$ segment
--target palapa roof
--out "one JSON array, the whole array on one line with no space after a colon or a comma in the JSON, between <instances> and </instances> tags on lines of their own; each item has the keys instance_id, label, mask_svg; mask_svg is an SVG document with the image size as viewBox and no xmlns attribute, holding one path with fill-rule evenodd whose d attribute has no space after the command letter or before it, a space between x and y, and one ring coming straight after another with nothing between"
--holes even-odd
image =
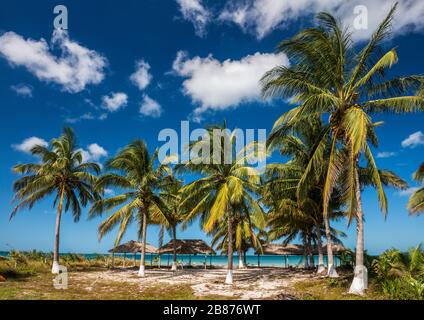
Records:
<instances>
[{"instance_id":1,"label":"palapa roof","mask_svg":"<svg viewBox=\"0 0 424 320\"><path fill-rule=\"evenodd\" d=\"M176 250L177 254L194 254L192 255L201 254L210 254L215 255L215 252L205 241L196 239L176 239ZM172 240L157 250L161 254L173 253L174 249L174 240Z\"/></svg>"},{"instance_id":2,"label":"palapa roof","mask_svg":"<svg viewBox=\"0 0 424 320\"><path fill-rule=\"evenodd\" d=\"M274 255L303 255L303 246L294 244L282 245L284 244L263 244L262 247L262 251L257 250L255 254Z\"/></svg>"},{"instance_id":3,"label":"palapa roof","mask_svg":"<svg viewBox=\"0 0 424 320\"><path fill-rule=\"evenodd\" d=\"M132 240L128 242L117 246L109 250L110 253L140 253L142 250L143 243L141 242L137 242ZM146 243L146 253L152 254L157 253L157 248L148 243Z\"/></svg>"},{"instance_id":4,"label":"palapa roof","mask_svg":"<svg viewBox=\"0 0 424 320\"><path fill-rule=\"evenodd\" d=\"M338 255L347 250L343 245L337 244L332 244L332 248L333 254L334 254ZM327 255L327 245L324 245L323 247L323 251L324 255Z\"/></svg>"},{"instance_id":5,"label":"palapa roof","mask_svg":"<svg viewBox=\"0 0 424 320\"><path fill-rule=\"evenodd\" d=\"M272 255L304 255L304 249L303 245L295 244L290 244L286 245L280 244L262 244L263 253L257 249L256 254ZM334 245L334 243L332 247L334 255L337 255L346 250L342 245ZM326 255L327 253L327 248L325 244L322 248L323 250L323 254ZM314 254L318 254L318 249L314 246Z\"/></svg>"}]
</instances>

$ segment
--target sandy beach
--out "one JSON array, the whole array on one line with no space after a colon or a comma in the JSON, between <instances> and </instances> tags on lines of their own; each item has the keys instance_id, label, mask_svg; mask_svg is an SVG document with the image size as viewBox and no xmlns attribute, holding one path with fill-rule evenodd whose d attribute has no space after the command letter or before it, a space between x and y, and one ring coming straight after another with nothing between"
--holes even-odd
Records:
<instances>
[{"instance_id":1,"label":"sandy beach","mask_svg":"<svg viewBox=\"0 0 424 320\"><path fill-rule=\"evenodd\" d=\"M92 1L64 1L59 6L47 1L5 0L0 13L0 122L2 130L0 177L0 300L167 301L182 305L186 301L213 300L224 303L268 305L267 301L310 300L424 300L424 66L421 53L424 48L424 0L392 1L292 0L187 0L155 1L110 1L101 5ZM226 307L214 310L219 317L236 315ZM160 314L170 320L179 313L168 307ZM324 314L315 307L315 316L331 316ZM257 313L262 320L271 316Z\"/></svg>"},{"instance_id":2,"label":"sandy beach","mask_svg":"<svg viewBox=\"0 0 424 320\"><path fill-rule=\"evenodd\" d=\"M138 277L136 269L118 269L106 271L86 272L69 273L69 282L81 282L92 283L83 289L89 291L95 291L97 284L106 282L110 283L129 284L138 286L139 290L143 291L153 286L161 286L168 288L180 285L190 285L194 296L200 297L219 296L224 298L241 299L295 299L293 286L296 282L318 278L313 272L275 268L255 269L234 270L234 285L225 285L224 281L226 273L226 269L214 269L210 270L196 269L192 269L180 270L174 273L168 270L149 270L144 278Z\"/></svg>"}]
</instances>

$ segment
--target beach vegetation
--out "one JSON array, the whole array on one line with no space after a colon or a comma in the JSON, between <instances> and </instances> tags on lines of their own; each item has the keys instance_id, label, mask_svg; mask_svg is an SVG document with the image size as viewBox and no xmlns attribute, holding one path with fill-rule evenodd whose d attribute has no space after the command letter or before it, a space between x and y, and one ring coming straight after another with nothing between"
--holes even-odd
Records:
<instances>
[{"instance_id":1,"label":"beach vegetation","mask_svg":"<svg viewBox=\"0 0 424 320\"><path fill-rule=\"evenodd\" d=\"M412 195L408 203L408 209L410 210L411 214L418 214L423 212L424 210L424 186L423 186L419 188L412 194ZM424 185L424 163L422 163L419 168L414 174L414 180Z\"/></svg>"},{"instance_id":2,"label":"beach vegetation","mask_svg":"<svg viewBox=\"0 0 424 320\"><path fill-rule=\"evenodd\" d=\"M75 222L79 221L83 207L87 206L90 202L98 200L101 196L93 189L97 179L96 175L100 172L100 167L97 163L85 162L81 151L77 146L77 141L73 130L69 128L65 128L63 134L58 138L53 140L48 147L37 145L31 149L31 154L41 160L36 163L17 164L12 171L23 176L14 182L13 189L15 193L14 200L18 202L10 217L12 219L18 211L25 208L32 209L34 205L47 197L54 196L53 207L57 208L53 257L52 273L59 274L59 250L61 221L63 212L71 211Z\"/></svg>"},{"instance_id":3,"label":"beach vegetation","mask_svg":"<svg viewBox=\"0 0 424 320\"><path fill-rule=\"evenodd\" d=\"M373 115L380 113L410 113L424 110L424 98L422 94L423 77L416 75L387 78L387 71L398 62L396 47L385 51L383 42L391 36L390 30L397 5L395 5L373 34L369 42L359 49L352 37L352 33L343 27L337 19L328 13L321 13L317 15L318 25L301 31L291 39L285 40L278 45L278 51L286 54L291 62L290 66L278 66L266 73L262 79L262 96L270 98L277 97L290 101L295 107L281 116L275 123L270 138L282 137L300 122L312 117L322 116L326 121L307 168L303 174L296 191L300 196L323 170L326 177L323 189L323 215L327 217L330 207L330 200L335 188L340 187L349 223L355 220L357 232L355 267L355 276L349 292L363 295L367 287L367 270L364 264L364 218L361 193L363 188L360 178L360 163L366 162L372 185L376 189L381 211L387 216L388 206L383 180L372 153L372 148L378 146L378 139L375 129L383 123L373 122ZM323 167L322 163L328 147L330 151L328 165Z\"/></svg>"},{"instance_id":4,"label":"beach vegetation","mask_svg":"<svg viewBox=\"0 0 424 320\"><path fill-rule=\"evenodd\" d=\"M245 157L237 156L236 143L236 136L224 126L212 126L207 129L210 133L207 141L201 140L190 144L190 150L197 150L197 157L191 159L185 163L177 166L177 172L188 172L200 175L198 179L184 186L181 190L183 199L182 206L190 206L186 219L187 224L200 216L202 226L205 232L209 233L219 226L227 226L227 257L233 257L234 233L235 219L240 213L241 207L248 206L258 213L262 210L253 195L259 192L261 176L258 170L246 164L246 159L255 153L255 148L249 150L243 149L242 152L250 151ZM228 259L228 270L226 284L233 284L233 259ZM202 152L202 147L204 143L216 146L216 151L211 154ZM219 130L223 133L218 141L214 141L213 130ZM230 158L228 162L222 160L226 157ZM226 224L221 223L225 218Z\"/></svg>"},{"instance_id":5,"label":"beach vegetation","mask_svg":"<svg viewBox=\"0 0 424 320\"><path fill-rule=\"evenodd\" d=\"M95 186L101 193L106 188L120 188L124 192L107 198L103 198L94 203L90 211L90 217L93 217L109 213L109 217L99 225L98 231L100 240L107 233L111 231L114 227L119 226L119 231L114 244L118 245L127 230L128 226L134 221L138 223L138 238L143 242L141 257L139 276L145 276L145 264L146 242L147 224L157 222L157 215L165 217L165 204L158 191L164 183L165 179L172 173L170 167L166 164L161 163L157 164L158 151L157 149L151 156L144 141L136 140L117 153L117 155L106 162L105 168L107 172L100 176Z\"/></svg>"}]
</instances>

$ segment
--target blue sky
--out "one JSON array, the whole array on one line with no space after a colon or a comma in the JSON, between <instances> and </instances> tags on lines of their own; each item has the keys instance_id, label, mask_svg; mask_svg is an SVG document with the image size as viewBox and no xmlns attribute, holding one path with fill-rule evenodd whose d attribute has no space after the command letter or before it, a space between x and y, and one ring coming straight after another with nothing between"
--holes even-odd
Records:
<instances>
[{"instance_id":1,"label":"blue sky","mask_svg":"<svg viewBox=\"0 0 424 320\"><path fill-rule=\"evenodd\" d=\"M288 63L284 56L275 54L274 49L278 42L291 36L298 30L311 24L313 14L322 10L332 11L349 24L354 17L353 8L359 1L325 3L314 0L300 2L292 1L224 1L173 0L115 1L90 2L77 0L59 2L69 9L69 31L54 33L53 25L55 1L5 1L0 10L0 122L2 137L0 144L1 167L0 172L0 250L52 250L54 231L55 213L51 198L35 206L32 211L23 210L9 223L8 218L13 207L11 184L16 177L11 172L12 165L22 162L37 161L26 152L31 143L47 141L59 135L64 126L73 126L78 136L79 144L87 158L101 162L135 138L144 139L152 151L159 146L158 133L165 128L179 129L180 121L190 120L191 129L226 120L229 127L270 130L274 121L290 107L283 101L264 102L260 99L257 81L260 74L277 64ZM374 254L392 246L405 249L424 241L424 217L409 217L405 207L409 195L387 190L390 211L387 220L380 214L374 191L366 190L364 194L366 248ZM415 187L410 177L424 159L423 113L405 116L387 115L373 118L385 121L385 125L377 130L380 138L378 165L395 171ZM394 37L386 46L398 48L399 62L389 74L423 74L422 52L424 48L423 5L417 0L404 7L402 2L393 27ZM112 245L115 232L98 242L96 230L101 219L87 221L84 216L78 224L73 223L71 216L65 213L62 225L61 252L105 252ZM356 32L355 39L360 44L389 9L390 2L375 0L368 4L369 29ZM196 223L179 235L186 238L206 238ZM348 228L344 220L335 225L349 234L344 244L354 247L354 225ZM156 227L148 227L148 241L156 246L158 231ZM135 238L135 225L128 230L126 239Z\"/></svg>"}]
</instances>

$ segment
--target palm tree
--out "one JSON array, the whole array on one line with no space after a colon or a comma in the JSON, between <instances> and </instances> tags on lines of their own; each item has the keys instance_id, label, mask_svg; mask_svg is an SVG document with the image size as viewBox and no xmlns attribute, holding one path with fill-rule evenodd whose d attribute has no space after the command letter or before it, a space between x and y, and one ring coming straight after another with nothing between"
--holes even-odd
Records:
<instances>
[{"instance_id":1,"label":"palm tree","mask_svg":"<svg viewBox=\"0 0 424 320\"><path fill-rule=\"evenodd\" d=\"M264 188L265 194L271 201L270 205L274 207L277 212L280 205L286 206L290 204L280 202L287 199L298 202L293 209L302 214L306 213L305 219L312 222L315 228L319 259L318 266L318 274L325 271L321 240L321 226L324 225L327 239L327 252L328 264L327 275L331 277L337 277L338 275L334 267L334 260L332 246L332 235L329 215L333 218L340 216L341 213L331 213L337 210L341 206L340 199L340 190L334 191L330 202L331 212L327 215L323 216L323 198L322 193L325 177L324 172L329 160L329 148L325 150L320 168L316 172L314 181L310 180L307 188L302 189L302 194L294 192L301 181L303 174L307 168L320 137L323 127L323 123L319 117L311 117L303 121L300 121L294 126L283 136L271 136L269 140L269 150L279 149L281 155L291 159L285 165L275 164L269 164L266 172L267 180L266 187Z\"/></svg>"},{"instance_id":2,"label":"palm tree","mask_svg":"<svg viewBox=\"0 0 424 320\"><path fill-rule=\"evenodd\" d=\"M55 196L54 200L53 207L57 207L52 273L59 274L59 253L60 233L62 213L71 210L75 222L79 221L81 214L81 207L85 207L89 202L99 200L99 195L94 189L94 185L97 179L95 175L100 172L99 164L83 162L83 157L81 151L77 149L77 142L73 131L69 128L65 128L63 133L59 138L52 140L49 147L46 147L38 145L33 147L31 151L32 155L42 158L40 163L19 164L14 167L13 171L24 176L16 181L13 187L15 194L14 199L19 201L18 205L14 208L10 218L12 219L18 210L26 208L31 209L36 203L49 196Z\"/></svg>"},{"instance_id":3,"label":"palm tree","mask_svg":"<svg viewBox=\"0 0 424 320\"><path fill-rule=\"evenodd\" d=\"M243 269L246 267L245 258L246 251L250 248L260 249L261 245L259 238L258 233L265 231L266 223L265 214L260 206L253 207L249 206L245 203L236 206L233 222L233 244L238 252L238 262L239 260L238 268ZM219 250L223 251L228 250L228 220L222 220L216 228L210 233L213 237L212 244L214 246Z\"/></svg>"},{"instance_id":4,"label":"palm tree","mask_svg":"<svg viewBox=\"0 0 424 320\"><path fill-rule=\"evenodd\" d=\"M416 191L414 193L411 197L408 204L408 209L410 210L411 214L417 214L424 211L424 186L422 187ZM421 183L424 183L424 163L422 163L418 170L415 172L414 177L415 180Z\"/></svg>"},{"instance_id":5,"label":"palm tree","mask_svg":"<svg viewBox=\"0 0 424 320\"><path fill-rule=\"evenodd\" d=\"M162 230L167 229L171 236L173 240L173 261L171 269L173 271L177 270L177 249L176 245L177 235L177 229L178 225L184 221L186 213L181 205L182 199L180 191L182 187L182 181L178 180L174 177L170 177L166 183L163 187L160 193L160 196L163 201L165 205L164 212L161 212L156 210L152 212L152 218L163 226Z\"/></svg>"},{"instance_id":6,"label":"palm tree","mask_svg":"<svg viewBox=\"0 0 424 320\"><path fill-rule=\"evenodd\" d=\"M207 129L208 135L201 140L191 144L190 151L199 151L196 155L184 164L176 167L177 170L189 171L203 176L182 188L183 198L182 206L190 206L186 219L188 223L200 215L203 228L208 233L218 226L223 219L227 219L228 237L228 268L226 280L227 284L233 284L233 248L234 220L237 206L244 202L255 209L259 206L252 195L257 191L260 181L260 173L252 167L245 164L247 157L256 152L246 147L241 153L236 153L236 132L230 132L225 126L213 126ZM240 156L248 151L249 155ZM210 152L206 152L205 148Z\"/></svg>"},{"instance_id":7,"label":"palm tree","mask_svg":"<svg viewBox=\"0 0 424 320\"><path fill-rule=\"evenodd\" d=\"M332 243L342 243L337 237L344 236L343 233L333 229L328 224L324 224L322 212L322 189L319 184L313 185L309 193L300 199L297 198L296 190L302 173L304 169L298 159L293 159L285 164L269 164L267 170L267 181L264 187L262 201L269 209L268 214L269 240L275 240L285 237L284 244L287 244L298 237L302 239L304 247L305 264L305 268L314 267L312 241L316 244L319 258L318 265L318 273L325 272L324 261L324 257L321 240L322 234L326 233L327 239L327 247L330 247L330 254L328 254L328 260L329 270L333 271L329 275L335 277L335 269L331 267L333 264ZM328 219L338 219L344 215L345 212L333 210ZM334 194L332 201L334 208L339 207L337 203ZM303 144L299 138L299 146Z\"/></svg>"},{"instance_id":8,"label":"palm tree","mask_svg":"<svg viewBox=\"0 0 424 320\"><path fill-rule=\"evenodd\" d=\"M105 221L101 223L98 229L100 239L108 232L119 224L119 230L115 245L119 244L129 225L135 220L138 222L138 235L143 244L142 249L140 267L138 274L140 276L145 276L145 262L146 242L147 224L153 222L152 215L164 214L165 206L158 192L163 183L165 178L170 174L170 168L165 164L155 165L157 158L157 151L150 157L146 144L140 140L136 140L127 146L122 150L113 158L107 161L105 168L111 172L105 174L99 177L95 187L99 190L103 190L107 187L116 187L126 191L121 194L108 198L97 201L92 207L90 211L91 218L106 211L116 210Z\"/></svg>"},{"instance_id":9,"label":"palm tree","mask_svg":"<svg viewBox=\"0 0 424 320\"><path fill-rule=\"evenodd\" d=\"M262 80L264 96L280 96L300 105L282 116L275 124L271 136L283 136L288 129L303 119L313 116L325 116L328 121L321 134L321 138L299 185L298 193L306 186L320 167L325 149L330 145L330 155L324 188L324 217L328 214L331 195L335 186L342 180L343 192L350 220L356 218L357 227L356 260L355 276L349 292L362 295L367 286L367 271L363 263L364 243L363 215L359 173L359 160L363 154L372 174L372 179L377 191L382 212L387 215L387 201L382 182L372 154L370 145L377 146L375 126L372 122L372 114L382 112L406 113L423 110L424 101L421 88L424 80L422 76L406 76L385 80L385 71L398 61L395 47L387 52L382 50L381 43L390 36L390 28L396 8L396 4L374 33L369 42L361 51L356 52L350 31L342 28L335 18L326 12L318 15L319 26L301 31L292 39L283 42L278 46L279 50L287 54L291 61L290 67L277 67L266 73ZM341 149L344 156L337 156ZM418 95L410 94L418 90Z\"/></svg>"}]
</instances>

